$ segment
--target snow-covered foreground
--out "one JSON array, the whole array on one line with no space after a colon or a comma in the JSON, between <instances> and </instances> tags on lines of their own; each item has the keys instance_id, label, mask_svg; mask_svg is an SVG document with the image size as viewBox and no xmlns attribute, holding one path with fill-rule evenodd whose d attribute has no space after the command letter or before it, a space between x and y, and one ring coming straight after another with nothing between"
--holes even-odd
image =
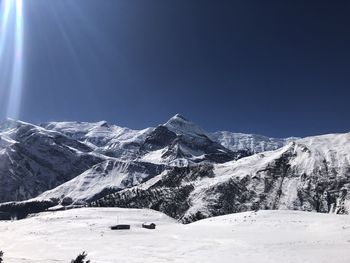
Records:
<instances>
[{"instance_id":1,"label":"snow-covered foreground","mask_svg":"<svg viewBox=\"0 0 350 263\"><path fill-rule=\"evenodd\" d=\"M5 251L5 263L38 262L68 262L82 251L87 251L92 263L172 262L225 262L280 263L313 262L317 263L350 262L350 217L325 214L291 211L265 211L240 213L208 219L187 225L182 225L170 218L160 213L148 210L109 208L86 208L66 211L44 213L28 219L14 222L0 222L0 250ZM109 226L117 223L117 219L121 223L131 223L131 230L115 231L109 230ZM144 221L157 223L157 230L142 229L141 225Z\"/></svg>"}]
</instances>

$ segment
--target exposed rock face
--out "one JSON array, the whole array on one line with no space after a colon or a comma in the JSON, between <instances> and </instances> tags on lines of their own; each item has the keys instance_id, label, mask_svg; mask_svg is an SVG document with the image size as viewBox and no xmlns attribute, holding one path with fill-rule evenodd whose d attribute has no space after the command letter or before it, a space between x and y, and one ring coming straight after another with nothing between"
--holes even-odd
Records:
<instances>
[{"instance_id":1,"label":"exposed rock face","mask_svg":"<svg viewBox=\"0 0 350 263\"><path fill-rule=\"evenodd\" d=\"M338 213L348 213L350 209L349 193L350 187L350 134L341 134L306 138L290 144L278 150L255 155L233 162L211 165L201 165L181 168L177 167L147 183L109 195L91 204L97 206L146 207L161 211L186 223L207 217L258 209L286 209Z\"/></svg>"},{"instance_id":2,"label":"exposed rock face","mask_svg":"<svg viewBox=\"0 0 350 263\"><path fill-rule=\"evenodd\" d=\"M109 195L91 204L94 206L113 206L135 208L150 208L156 210L161 211L174 218L180 219L186 212L190 208L189 197L195 188L192 184L195 180L204 177L213 177L213 166L208 164L204 165L199 165L188 167L172 167L163 175L158 176L158 178L154 178L143 185Z\"/></svg>"},{"instance_id":3,"label":"exposed rock face","mask_svg":"<svg viewBox=\"0 0 350 263\"><path fill-rule=\"evenodd\" d=\"M161 149L171 144L177 137L176 133L173 132L164 126L161 125L156 128L147 136L143 145L142 150L147 151L152 151Z\"/></svg>"}]
</instances>

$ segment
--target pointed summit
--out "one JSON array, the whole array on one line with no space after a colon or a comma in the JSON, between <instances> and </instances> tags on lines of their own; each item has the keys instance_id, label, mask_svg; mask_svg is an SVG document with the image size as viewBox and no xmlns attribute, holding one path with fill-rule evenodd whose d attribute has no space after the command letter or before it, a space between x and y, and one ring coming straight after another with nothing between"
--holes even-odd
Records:
<instances>
[{"instance_id":1,"label":"pointed summit","mask_svg":"<svg viewBox=\"0 0 350 263\"><path fill-rule=\"evenodd\" d=\"M196 124L182 116L181 114L176 114L166 122L166 123L162 125L166 127L171 131L172 131L177 134L181 134L196 135L207 135L205 131Z\"/></svg>"},{"instance_id":2,"label":"pointed summit","mask_svg":"<svg viewBox=\"0 0 350 263\"><path fill-rule=\"evenodd\" d=\"M187 119L182 115L178 113L171 118L172 119L181 119L185 121L188 121L188 119Z\"/></svg>"}]
</instances>

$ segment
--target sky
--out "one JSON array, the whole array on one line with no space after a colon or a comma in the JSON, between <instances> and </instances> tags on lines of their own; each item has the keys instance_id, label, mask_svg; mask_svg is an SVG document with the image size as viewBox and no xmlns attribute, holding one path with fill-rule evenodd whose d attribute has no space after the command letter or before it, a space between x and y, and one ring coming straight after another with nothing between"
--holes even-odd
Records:
<instances>
[{"instance_id":1,"label":"sky","mask_svg":"<svg viewBox=\"0 0 350 263\"><path fill-rule=\"evenodd\" d=\"M25 0L23 8L23 77L18 119L35 123L50 121L93 121L106 120L111 123L136 129L159 125L178 112L209 131L224 130L253 133L276 137L301 136L350 131L350 1L311 1L211 0ZM6 118L5 106L9 103L10 86L1 82L3 91L0 101L0 118ZM5 70L3 60L0 64L0 72Z\"/></svg>"}]
</instances>

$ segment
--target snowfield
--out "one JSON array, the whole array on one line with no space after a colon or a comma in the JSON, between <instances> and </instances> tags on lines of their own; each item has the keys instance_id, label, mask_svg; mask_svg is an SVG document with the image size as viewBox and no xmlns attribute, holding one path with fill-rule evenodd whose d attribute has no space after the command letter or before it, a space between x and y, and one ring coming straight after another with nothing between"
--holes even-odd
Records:
<instances>
[{"instance_id":1,"label":"snowfield","mask_svg":"<svg viewBox=\"0 0 350 263\"><path fill-rule=\"evenodd\" d=\"M265 211L240 213L206 219L187 225L182 225L161 213L149 210L110 208L84 208L65 211L43 213L27 219L12 222L0 221L0 249L5 252L4 263L22 263L29 262L34 263L69 262L81 252L86 251L92 263L176 262L196 262L277 263L295 263L299 262L308 263L346 263L350 262L350 217L328 214L323 214L295 211ZM108 227L118 222L131 224L131 230L113 231ZM153 222L157 224L157 230L149 230L141 228L143 222Z\"/></svg>"}]
</instances>

